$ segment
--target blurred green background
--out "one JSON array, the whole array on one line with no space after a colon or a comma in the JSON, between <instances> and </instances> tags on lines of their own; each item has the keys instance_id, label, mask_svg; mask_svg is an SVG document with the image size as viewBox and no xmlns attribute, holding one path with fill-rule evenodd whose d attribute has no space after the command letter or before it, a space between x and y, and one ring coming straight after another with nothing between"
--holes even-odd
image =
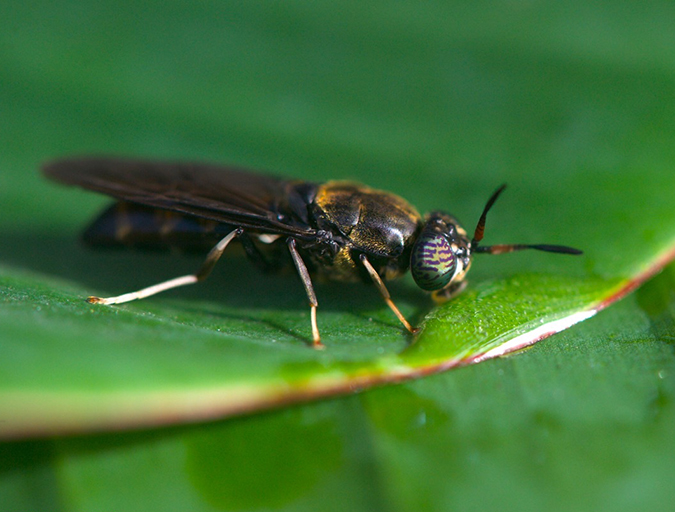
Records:
<instances>
[{"instance_id":1,"label":"blurred green background","mask_svg":"<svg viewBox=\"0 0 675 512\"><path fill-rule=\"evenodd\" d=\"M34 361L25 340L40 338L43 347L86 367L88 360L73 339L115 344L110 353L125 354L128 375L152 374L144 356L128 351L134 340L158 327L157 345L181 340L178 350L206 353L219 351L214 326L226 319L237 339L266 348L270 336L285 344L303 345L287 330L306 331L305 297L282 279L249 276L247 266L219 270L221 281L169 298L144 303L131 312L91 312L78 298L97 290L118 293L181 272L199 261L84 251L76 242L78 231L107 200L46 182L37 171L42 162L59 156L91 152L228 162L308 179L354 178L399 193L423 211L446 207L471 227L487 195L504 180L511 186L488 226L497 241L540 241L580 245L592 255L580 265L536 255L517 260L496 258L473 268L471 281L511 275L516 269L569 276L616 277L622 262L650 260L664 246L659 234L670 225L675 177L675 3L634 1L545 3L528 0L460 2L315 2L274 2L3 2L0 8L0 351L12 355L17 376ZM0 443L0 501L3 510L638 510L669 507L674 501L675 456L674 271L670 267L636 294L594 318L519 355L352 396L201 425ZM321 287L323 329L349 348L365 340L365 354L401 348L407 343L383 306L359 288ZM421 318L428 308L407 280L391 287L406 314ZM98 367L81 384L96 386ZM229 297L222 282L245 292ZM172 321L179 324L173 338L165 332Z\"/></svg>"}]
</instances>

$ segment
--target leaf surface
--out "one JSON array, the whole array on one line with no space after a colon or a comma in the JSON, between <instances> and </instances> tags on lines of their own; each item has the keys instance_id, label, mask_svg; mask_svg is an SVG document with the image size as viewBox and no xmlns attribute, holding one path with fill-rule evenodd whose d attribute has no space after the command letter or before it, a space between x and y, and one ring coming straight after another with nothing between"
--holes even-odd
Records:
<instances>
[{"instance_id":1,"label":"leaf surface","mask_svg":"<svg viewBox=\"0 0 675 512\"><path fill-rule=\"evenodd\" d=\"M190 26L207 24L213 30L197 31L192 48L162 35L180 31L169 11L158 17L151 6L141 12L148 40L140 41L131 26L121 25L105 14L112 4L80 11L94 31L71 36L69 14L42 6L46 31L29 22L28 8L14 7L13 18L24 19L20 32L3 35L12 50L4 58L2 91L13 136L3 140L2 202L12 214L2 218L0 347L0 434L10 438L200 421L313 399L425 375L520 349L586 318L636 287L671 260L675 246L673 143L672 62L662 54L661 65L624 56L596 65L603 55L598 46L564 45L570 32L560 26L558 41L543 29L565 18L544 9L543 26L534 34L520 32L505 45L506 32L477 27L480 38L465 27L449 36L436 16L452 14L439 5L408 26L404 12L394 9L373 32L324 6L310 13L296 7L235 7L242 24L220 35L210 21L215 7L202 6L186 14ZM581 259L535 252L476 258L467 292L437 309L408 279L391 285L392 295L407 317L424 327L414 345L373 289L362 285L318 285L320 325L328 351L309 351L309 315L302 287L290 276L259 276L242 258L232 255L206 285L112 308L92 306L81 300L89 294L115 295L191 271L200 261L161 255L89 252L76 245L76 229L105 202L98 197L44 183L36 173L39 163L59 154L110 152L227 161L309 179L354 178L403 195L422 210L444 208L459 216L471 230L489 193L504 180L511 185L488 219L486 242L562 243L585 250ZM448 75L441 78L429 45L442 55ZM323 16L334 16L335 33L325 35ZM301 24L309 30L302 39L285 29ZM196 63L194 55L213 55L214 44L219 58ZM353 49L360 36L369 44ZM537 51L524 42L537 40ZM327 58L333 65L320 72ZM460 15L472 20L473 10Z\"/></svg>"}]
</instances>

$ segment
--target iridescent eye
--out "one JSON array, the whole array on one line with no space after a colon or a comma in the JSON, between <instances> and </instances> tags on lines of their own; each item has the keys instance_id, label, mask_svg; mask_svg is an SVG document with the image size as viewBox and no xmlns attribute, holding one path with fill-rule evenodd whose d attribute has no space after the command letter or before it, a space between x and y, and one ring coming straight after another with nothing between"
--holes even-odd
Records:
<instances>
[{"instance_id":1,"label":"iridescent eye","mask_svg":"<svg viewBox=\"0 0 675 512\"><path fill-rule=\"evenodd\" d=\"M440 234L423 232L413 247L411 258L411 273L417 285L421 288L428 291L440 290L450 283L457 267L457 259L447 238Z\"/></svg>"}]
</instances>

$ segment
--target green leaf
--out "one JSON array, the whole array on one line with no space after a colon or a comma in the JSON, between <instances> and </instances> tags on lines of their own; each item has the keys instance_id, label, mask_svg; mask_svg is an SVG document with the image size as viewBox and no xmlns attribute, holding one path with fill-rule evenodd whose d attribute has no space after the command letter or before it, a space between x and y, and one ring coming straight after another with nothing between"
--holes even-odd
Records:
<instances>
[{"instance_id":1,"label":"green leaf","mask_svg":"<svg viewBox=\"0 0 675 512\"><path fill-rule=\"evenodd\" d=\"M642 507L667 508L675 497L672 458L675 453L672 425L675 418L675 361L672 348L675 331L675 267L671 267L622 303L516 357L503 358L410 382L326 401L202 425L0 444L0 495L7 510L250 510L275 508L285 510L462 510L476 507L506 510L636 510Z\"/></svg>"},{"instance_id":2,"label":"green leaf","mask_svg":"<svg viewBox=\"0 0 675 512\"><path fill-rule=\"evenodd\" d=\"M196 32L193 49L163 36L166 30L191 34L167 12L158 17L153 9L140 13L148 40L140 40L105 15L108 5L81 11L95 31L72 38L68 11L43 11L49 31L24 21L6 59L4 89L16 144L5 143L4 201L13 211L3 222L4 240L1 280L0 434L12 437L122 428L217 418L420 376L517 350L588 317L634 288L670 260L675 250L675 207L666 191L675 185L670 163L673 101L665 98L645 114L645 101L669 89L669 75L648 67L636 75L626 62L599 67L550 40L540 50L548 55L545 67L536 53L495 43L480 44L462 30L450 40L430 13L423 23L430 31L424 37L395 23L403 13L391 10L392 22L371 33L325 5L306 13L297 7L230 6L242 18L239 26L218 36L207 5L186 12L187 19L214 29ZM583 248L583 258L533 253L477 257L467 293L435 309L408 279L390 288L398 306L424 328L415 345L373 290L360 285L319 285L320 325L328 351L308 350L309 318L303 290L291 276L259 277L243 259L231 256L208 285L114 308L91 306L81 299L90 294L113 295L191 271L199 261L152 255L96 254L76 247L74 230L101 201L80 191L57 189L37 176L38 163L58 154L108 151L229 160L313 179L354 178L403 194L422 209L447 208L473 223L494 186L505 180L512 186L491 213L486 240L563 243ZM447 77L439 80L436 60L429 59L428 46L446 50ZM325 38L323 14L347 23ZM217 61L195 64L194 56L214 49L221 52ZM336 49L355 41L356 32L369 41L361 51ZM28 152L27 134L44 139L39 154ZM208 146L215 125L224 147ZM269 133L288 130L286 138L271 145ZM289 30L299 23L311 28L303 38ZM322 74L316 66L330 55L336 57ZM28 8L15 7L14 17L29 17ZM85 66L97 55L108 55L108 61ZM182 71L173 81L165 80L176 68ZM179 145L168 135L180 133ZM106 34L121 42L112 46ZM447 90L459 96L450 102Z\"/></svg>"},{"instance_id":3,"label":"green leaf","mask_svg":"<svg viewBox=\"0 0 675 512\"><path fill-rule=\"evenodd\" d=\"M363 387L424 375L522 347L601 309L639 285L669 262L674 250L675 64L672 3L627 1L554 3L502 2L219 2L50 2L0 3L0 366L0 433L32 439L0 443L0 500L3 510L471 510L663 510L673 504L673 471L675 270L670 267L616 306L522 354L357 394ZM389 287L397 304L423 331L414 345L373 289L357 284L318 285L320 327L328 350L310 351L308 310L301 285L290 276L259 276L244 259L229 255L206 284L110 309L84 303L88 294L117 294L192 271L200 261L163 255L88 252L77 245L77 231L107 202L101 197L47 183L36 170L48 158L81 153L107 153L229 162L305 179L355 179L402 195L421 210L448 209L471 231L490 192L505 181L510 185L488 218L486 243L561 243L584 249L581 259L534 252L476 258L465 294L437 308L407 278ZM207 423L121 433L111 430L214 418L340 393L343 397Z\"/></svg>"}]
</instances>

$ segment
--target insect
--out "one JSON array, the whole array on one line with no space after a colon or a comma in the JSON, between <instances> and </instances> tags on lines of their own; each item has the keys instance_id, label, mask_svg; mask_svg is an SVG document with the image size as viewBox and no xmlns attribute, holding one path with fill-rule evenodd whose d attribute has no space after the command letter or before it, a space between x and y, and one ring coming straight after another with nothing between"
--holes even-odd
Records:
<instances>
[{"instance_id":1,"label":"insect","mask_svg":"<svg viewBox=\"0 0 675 512\"><path fill-rule=\"evenodd\" d=\"M383 280L397 278L409 269L418 287L447 299L460 292L466 284L465 277L475 253L498 254L526 249L568 254L582 254L579 250L567 246L518 244L481 246L487 214L504 189L504 184L494 192L485 206L471 240L453 216L436 210L423 217L401 197L354 182L334 181L319 183L280 178L234 168L202 163L162 162L119 158L86 157L58 160L43 166L44 175L54 180L113 196L117 201L99 216L84 233L83 239L91 245L165 249L174 247L208 253L197 273L182 276L132 292L109 298L88 297L90 303L111 305L148 297L163 291L205 280L230 243L236 239L256 266L267 272L294 265L309 299L313 348L322 348L317 320L317 300L311 276L341 281L363 280L372 281L389 307L410 333L416 332L392 300Z\"/></svg>"}]
</instances>

